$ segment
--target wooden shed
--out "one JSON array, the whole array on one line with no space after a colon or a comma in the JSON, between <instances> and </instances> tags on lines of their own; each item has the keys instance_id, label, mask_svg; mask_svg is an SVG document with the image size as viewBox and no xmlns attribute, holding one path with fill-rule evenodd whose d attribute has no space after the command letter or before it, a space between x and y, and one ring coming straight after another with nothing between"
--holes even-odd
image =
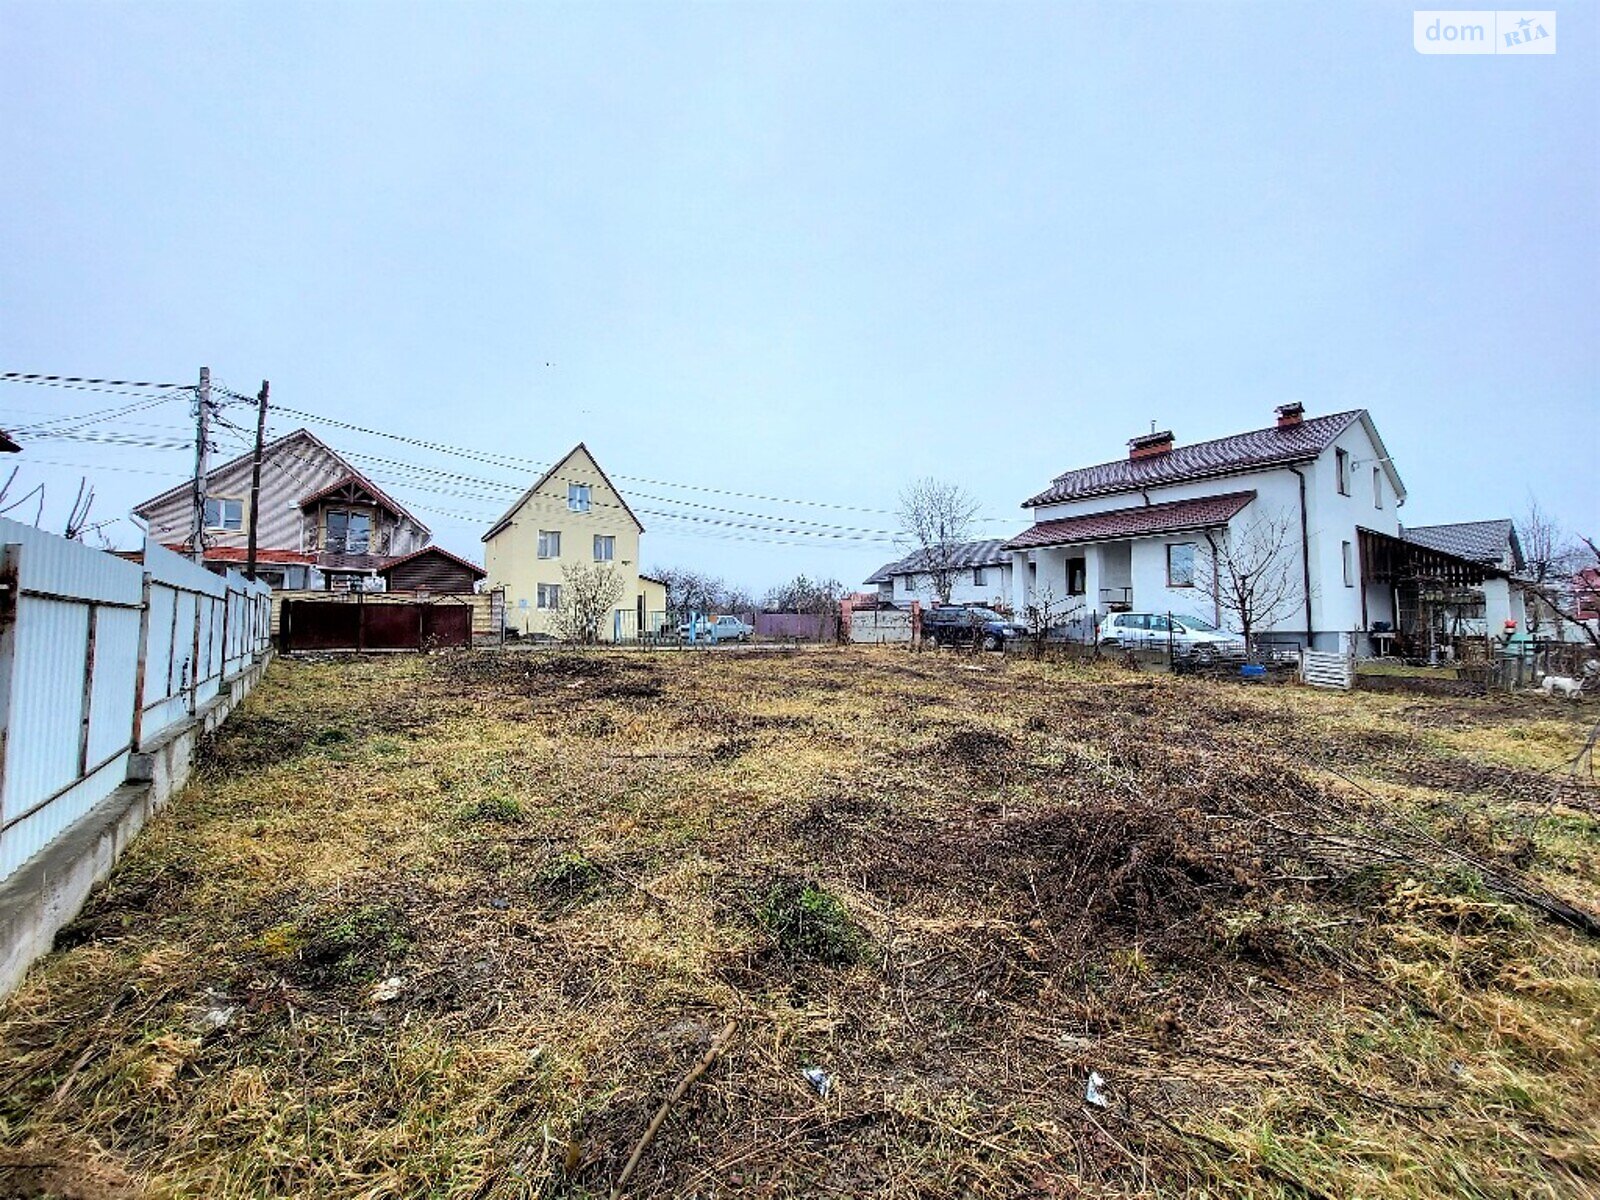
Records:
<instances>
[{"instance_id":1,"label":"wooden shed","mask_svg":"<svg viewBox=\"0 0 1600 1200\"><path fill-rule=\"evenodd\" d=\"M487 576L485 570L437 546L430 546L391 561L376 572L386 580L386 589L391 592L411 592L433 594L469 594L474 592L476 583Z\"/></svg>"}]
</instances>

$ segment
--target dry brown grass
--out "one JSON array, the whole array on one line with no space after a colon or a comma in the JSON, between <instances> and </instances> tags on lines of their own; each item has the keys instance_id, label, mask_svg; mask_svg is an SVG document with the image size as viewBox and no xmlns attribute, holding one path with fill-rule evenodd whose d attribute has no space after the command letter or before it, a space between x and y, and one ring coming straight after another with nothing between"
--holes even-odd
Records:
<instances>
[{"instance_id":1,"label":"dry brown grass","mask_svg":"<svg viewBox=\"0 0 1600 1200\"><path fill-rule=\"evenodd\" d=\"M1570 706L1311 693L982 657L857 650L793 655L497 654L375 662L281 663L218 739L199 778L141 838L105 888L0 1012L0 1194L484 1198L605 1195L662 1099L730 1019L737 1036L671 1113L640 1164L634 1196L1570 1196L1600 1192L1599 945L1507 896L1504 881L1600 908L1594 789L1551 772L1581 744L1583 712ZM1082 1103L1089 1070L1109 1081L1110 1108ZM815 1065L834 1080L825 1098L800 1073Z\"/></svg>"}]
</instances>

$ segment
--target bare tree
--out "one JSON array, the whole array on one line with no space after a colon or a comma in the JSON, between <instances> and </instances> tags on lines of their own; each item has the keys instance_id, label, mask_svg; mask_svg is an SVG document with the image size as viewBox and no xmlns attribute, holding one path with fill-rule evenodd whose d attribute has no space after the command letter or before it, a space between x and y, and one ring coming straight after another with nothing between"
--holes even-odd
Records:
<instances>
[{"instance_id":1,"label":"bare tree","mask_svg":"<svg viewBox=\"0 0 1600 1200\"><path fill-rule=\"evenodd\" d=\"M948 604L960 569L957 565L961 545L970 540L979 505L962 486L927 477L913 483L901 493L898 513L902 538L912 546L915 565L914 582L923 579L940 604Z\"/></svg>"},{"instance_id":2,"label":"bare tree","mask_svg":"<svg viewBox=\"0 0 1600 1200\"><path fill-rule=\"evenodd\" d=\"M81 540L86 527L95 496L93 488L88 488L86 479L80 478L79 488L68 517L64 532L68 540Z\"/></svg>"},{"instance_id":3,"label":"bare tree","mask_svg":"<svg viewBox=\"0 0 1600 1200\"><path fill-rule=\"evenodd\" d=\"M570 563L563 566L563 580L560 602L551 619L554 630L563 640L585 645L598 643L602 622L611 614L624 591L623 579L613 568L602 563L590 564Z\"/></svg>"},{"instance_id":4,"label":"bare tree","mask_svg":"<svg viewBox=\"0 0 1600 1200\"><path fill-rule=\"evenodd\" d=\"M1571 622L1584 626L1570 614L1576 611L1571 583L1581 566L1581 547L1566 532L1556 518L1541 507L1536 499L1530 497L1527 509L1516 521L1517 535L1523 561L1522 574L1527 602L1525 606L1529 636L1537 641L1548 616L1556 627L1554 636L1561 637L1561 624Z\"/></svg>"},{"instance_id":5,"label":"bare tree","mask_svg":"<svg viewBox=\"0 0 1600 1200\"><path fill-rule=\"evenodd\" d=\"M1021 615L1029 633L1035 658L1042 658L1052 630L1080 617L1085 610L1085 604L1083 600L1058 599L1051 586L1047 585L1041 589L1030 590L1027 603Z\"/></svg>"},{"instance_id":6,"label":"bare tree","mask_svg":"<svg viewBox=\"0 0 1600 1200\"><path fill-rule=\"evenodd\" d=\"M1294 568L1296 559L1288 516L1263 515L1241 528L1205 533L1206 545L1196 556L1193 585L1197 593L1211 601L1240 627L1252 662L1256 657L1256 638L1260 629L1288 615L1303 602Z\"/></svg>"}]
</instances>

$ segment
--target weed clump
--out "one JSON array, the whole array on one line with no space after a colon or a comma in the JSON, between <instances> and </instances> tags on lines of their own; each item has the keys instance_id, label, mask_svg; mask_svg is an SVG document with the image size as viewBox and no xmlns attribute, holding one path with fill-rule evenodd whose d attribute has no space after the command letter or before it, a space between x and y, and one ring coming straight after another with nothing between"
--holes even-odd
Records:
<instances>
[{"instance_id":1,"label":"weed clump","mask_svg":"<svg viewBox=\"0 0 1600 1200\"><path fill-rule=\"evenodd\" d=\"M516 824L524 818L525 812L523 805L515 796L497 793L467 802L456 811L457 819L464 823Z\"/></svg>"},{"instance_id":2,"label":"weed clump","mask_svg":"<svg viewBox=\"0 0 1600 1200\"><path fill-rule=\"evenodd\" d=\"M390 964L404 956L411 946L411 932L403 913L394 904L370 903L326 914L301 927L302 937L297 956L303 972L317 982L358 983L368 982L384 974Z\"/></svg>"},{"instance_id":3,"label":"weed clump","mask_svg":"<svg viewBox=\"0 0 1600 1200\"><path fill-rule=\"evenodd\" d=\"M779 880L770 887L756 913L761 925L770 934L785 957L812 961L827 965L847 965L860 960L864 946L862 935L850 920L847 910L840 900L815 882L790 878Z\"/></svg>"},{"instance_id":4,"label":"weed clump","mask_svg":"<svg viewBox=\"0 0 1600 1200\"><path fill-rule=\"evenodd\" d=\"M576 905L593 896L600 888L603 874L594 863L579 851L574 850L560 854L545 865L533 880L531 890L553 904Z\"/></svg>"}]
</instances>

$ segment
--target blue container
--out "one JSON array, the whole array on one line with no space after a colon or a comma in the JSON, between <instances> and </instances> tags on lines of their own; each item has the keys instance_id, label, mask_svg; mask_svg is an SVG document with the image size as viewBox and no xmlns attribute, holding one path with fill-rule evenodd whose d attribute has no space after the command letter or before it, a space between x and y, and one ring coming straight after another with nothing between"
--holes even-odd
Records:
<instances>
[{"instance_id":1,"label":"blue container","mask_svg":"<svg viewBox=\"0 0 1600 1200\"><path fill-rule=\"evenodd\" d=\"M1241 676L1247 678L1261 678L1265 676L1266 672L1265 666L1258 664L1243 664L1240 669Z\"/></svg>"}]
</instances>

